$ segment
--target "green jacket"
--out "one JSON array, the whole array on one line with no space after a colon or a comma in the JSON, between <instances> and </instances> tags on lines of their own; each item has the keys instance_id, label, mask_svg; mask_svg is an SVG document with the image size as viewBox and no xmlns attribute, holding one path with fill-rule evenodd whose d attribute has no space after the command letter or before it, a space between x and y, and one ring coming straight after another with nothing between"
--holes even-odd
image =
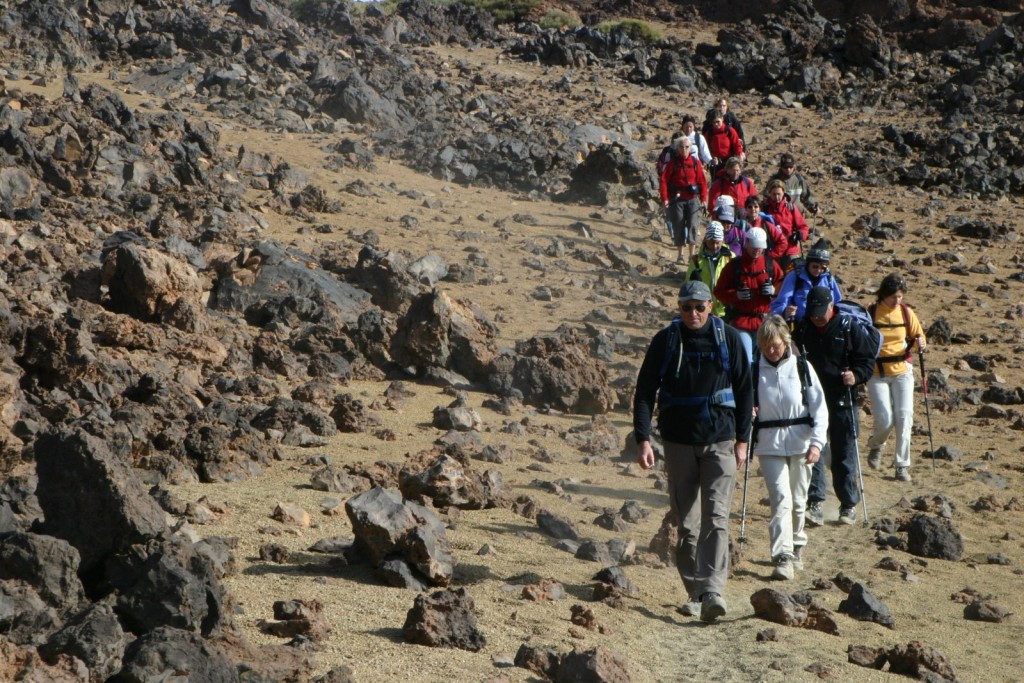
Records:
<instances>
[{"instance_id":1,"label":"green jacket","mask_svg":"<svg viewBox=\"0 0 1024 683\"><path fill-rule=\"evenodd\" d=\"M710 254L703 244L695 260L691 261L687 279L703 281L713 293L715 286L726 264L733 258L733 254L728 246L723 245L716 254ZM719 317L724 316L726 310L725 305L713 298L712 314Z\"/></svg>"}]
</instances>

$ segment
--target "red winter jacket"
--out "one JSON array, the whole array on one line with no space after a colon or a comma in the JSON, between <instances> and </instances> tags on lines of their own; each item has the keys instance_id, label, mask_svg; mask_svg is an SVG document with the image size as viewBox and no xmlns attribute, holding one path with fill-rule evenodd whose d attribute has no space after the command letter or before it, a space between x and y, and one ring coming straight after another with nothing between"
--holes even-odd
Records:
<instances>
[{"instance_id":1,"label":"red winter jacket","mask_svg":"<svg viewBox=\"0 0 1024 683\"><path fill-rule=\"evenodd\" d=\"M799 209L793 204L788 194L784 196L780 203L776 204L769 198L765 205L765 210L773 216L776 224L786 237L789 245L784 255L800 255L800 242L808 240L809 228ZM793 238L794 232L799 235L799 241Z\"/></svg>"},{"instance_id":2,"label":"red winter jacket","mask_svg":"<svg viewBox=\"0 0 1024 683\"><path fill-rule=\"evenodd\" d=\"M709 212L714 209L717 198L722 195L728 195L734 197L737 214L745 207L747 198L757 194L757 188L753 181L741 173L736 180L731 179L723 168L718 173L709 188L708 201Z\"/></svg>"},{"instance_id":3,"label":"red winter jacket","mask_svg":"<svg viewBox=\"0 0 1024 683\"><path fill-rule=\"evenodd\" d=\"M714 289L714 298L730 307L731 325L737 329L754 332L759 328L764 315L770 313L770 304L775 295L761 294L760 287L769 281L777 290L781 286L784 275L778 263L773 259L768 260L764 254L753 260L745 250L740 258L732 259L724 268ZM751 297L746 300L740 300L736 291L742 288L750 289ZM772 269L769 273L769 261Z\"/></svg>"},{"instance_id":4,"label":"red winter jacket","mask_svg":"<svg viewBox=\"0 0 1024 683\"><path fill-rule=\"evenodd\" d=\"M707 197L707 183L703 167L699 161L691 155L687 155L682 160L677 154L665 167L661 174L660 183L661 198L663 202L676 198L678 193L680 200L687 200L699 198L701 202L705 202ZM692 192L689 187L696 186L698 192Z\"/></svg>"},{"instance_id":5,"label":"red winter jacket","mask_svg":"<svg viewBox=\"0 0 1024 683\"><path fill-rule=\"evenodd\" d=\"M708 134L705 135L711 155L723 161L729 157L734 156L740 156L743 152L743 144L735 130L729 126L725 126L718 130L713 130Z\"/></svg>"}]
</instances>

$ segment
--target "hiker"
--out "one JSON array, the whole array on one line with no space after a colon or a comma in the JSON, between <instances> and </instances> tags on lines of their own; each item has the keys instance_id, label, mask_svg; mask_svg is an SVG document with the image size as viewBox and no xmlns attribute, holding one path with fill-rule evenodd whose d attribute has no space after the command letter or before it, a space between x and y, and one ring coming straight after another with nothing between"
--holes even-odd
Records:
<instances>
[{"instance_id":1,"label":"hiker","mask_svg":"<svg viewBox=\"0 0 1024 683\"><path fill-rule=\"evenodd\" d=\"M675 142L676 155L665 166L660 179L660 189L663 206L672 228L673 241L677 248L677 261L689 263L698 248L698 217L707 199L707 184L703 168L698 160L690 154L690 140L685 136L680 136ZM685 260L683 254L684 246L689 250Z\"/></svg>"},{"instance_id":2,"label":"hiker","mask_svg":"<svg viewBox=\"0 0 1024 683\"><path fill-rule=\"evenodd\" d=\"M709 188L708 201L709 209L714 206L717 198L722 195L728 195L733 197L735 207L744 207L749 196L758 194L755 183L749 178L743 174L743 162L737 157L731 157L725 161L723 170L719 171Z\"/></svg>"},{"instance_id":3,"label":"hiker","mask_svg":"<svg viewBox=\"0 0 1024 683\"><path fill-rule=\"evenodd\" d=\"M771 305L771 311L781 315L788 321L804 319L807 297L812 287L821 286L831 290L833 303L841 301L842 297L838 284L829 271L830 263L830 243L822 237L811 247L803 264L797 266L785 276L778 293Z\"/></svg>"},{"instance_id":4,"label":"hiker","mask_svg":"<svg viewBox=\"0 0 1024 683\"><path fill-rule=\"evenodd\" d=\"M690 280L683 284L678 294L679 316L654 336L646 353L637 379L633 408L634 431L639 450L638 461L643 469L650 469L656 460L650 441L652 413L657 399L658 429L664 445L670 500L679 522L679 542L676 555L677 568L689 598L679 611L712 623L728 611L723 594L729 570L729 516L737 469L745 462L753 402L750 367L737 332L711 313L712 294L703 282Z\"/></svg>"},{"instance_id":5,"label":"hiker","mask_svg":"<svg viewBox=\"0 0 1024 683\"><path fill-rule=\"evenodd\" d=\"M710 167L712 177L716 177L726 160L731 157L736 157L743 161L745 157L743 145L735 130L725 124L722 114L714 109L708 121L706 123L703 132L708 144L712 159Z\"/></svg>"},{"instance_id":6,"label":"hiker","mask_svg":"<svg viewBox=\"0 0 1024 683\"><path fill-rule=\"evenodd\" d=\"M793 262L801 255L801 243L808 239L809 230L801 212L792 202L786 193L784 184L777 179L769 182L767 189L767 203L765 207L766 211L771 214L775 223L787 238L788 244L785 254L780 260L780 264L786 273L792 269Z\"/></svg>"},{"instance_id":7,"label":"hiker","mask_svg":"<svg viewBox=\"0 0 1024 683\"><path fill-rule=\"evenodd\" d=\"M712 157L705 138L701 133L696 131L696 120L692 115L686 114L682 120L682 134L689 138L691 142L691 154L697 157L700 162L706 167L710 164Z\"/></svg>"},{"instance_id":8,"label":"hiker","mask_svg":"<svg viewBox=\"0 0 1024 683\"><path fill-rule=\"evenodd\" d=\"M868 441L868 465L873 469L880 469L882 465L881 452L894 428L896 434L895 479L910 483L910 447L913 419L913 403L914 383L912 361L914 348L924 352L927 346L923 328L915 312L903 302L907 289L905 280L898 274L894 273L884 277L875 295L877 302L868 308L875 325L882 332L882 343L872 376L867 386L873 420L873 432Z\"/></svg>"},{"instance_id":9,"label":"hiker","mask_svg":"<svg viewBox=\"0 0 1024 683\"><path fill-rule=\"evenodd\" d=\"M725 267L714 290L715 298L729 306L727 321L740 332L748 360L752 360L756 333L761 321L770 310L770 302L775 297L775 283L781 284L783 273L778 263L765 253L767 246L767 235L762 228L751 228L746 234L742 256L730 261Z\"/></svg>"},{"instance_id":10,"label":"hiker","mask_svg":"<svg viewBox=\"0 0 1024 683\"><path fill-rule=\"evenodd\" d=\"M687 280L699 280L708 286L709 290L713 291L722 271L727 263L733 258L733 253L724 243L723 237L724 233L723 225L717 221L711 221L706 230L701 250L692 260ZM725 305L713 298L712 303L712 314L718 317L723 317L725 313Z\"/></svg>"},{"instance_id":11,"label":"hiker","mask_svg":"<svg viewBox=\"0 0 1024 683\"><path fill-rule=\"evenodd\" d=\"M741 255L746 234L752 226L749 222L738 216L736 211L733 197L727 194L723 194L716 197L714 214L722 224L724 229L724 239L727 245L737 257ZM785 237L773 223L765 222L761 228L766 232L768 245L766 254L774 260L781 258L788 247L788 243Z\"/></svg>"},{"instance_id":12,"label":"hiker","mask_svg":"<svg viewBox=\"0 0 1024 683\"><path fill-rule=\"evenodd\" d=\"M747 197L741 215L752 227L765 227L765 224L775 225L774 217L770 214L766 213L761 210L763 203L759 195L755 194Z\"/></svg>"},{"instance_id":13,"label":"hiker","mask_svg":"<svg viewBox=\"0 0 1024 683\"><path fill-rule=\"evenodd\" d=\"M754 370L756 414L751 441L752 455L760 458L760 469L768 489L771 511L769 534L773 568L771 579L789 580L794 577L794 569L803 569L803 549L809 540L804 528L807 496L813 465L818 461L827 439L828 413L821 384L812 367L794 348L788 323L779 315L770 315L762 322L757 335L759 360Z\"/></svg>"},{"instance_id":14,"label":"hiker","mask_svg":"<svg viewBox=\"0 0 1024 683\"><path fill-rule=\"evenodd\" d=\"M727 98L723 96L716 100L714 107L708 111L704 126L704 132L707 136L707 130L713 117L716 113L722 116L724 123L735 131L739 139L744 146L746 145L744 132L741 124L739 120L729 107L729 102Z\"/></svg>"},{"instance_id":15,"label":"hiker","mask_svg":"<svg viewBox=\"0 0 1024 683\"><path fill-rule=\"evenodd\" d=\"M656 161L656 169L659 180L668 164L676 155L675 151L676 143L679 138L684 136L682 132L677 132L672 135L670 144L664 147L660 153ZM664 216L668 235L674 242L674 228L668 212L664 212Z\"/></svg>"},{"instance_id":16,"label":"hiker","mask_svg":"<svg viewBox=\"0 0 1024 683\"><path fill-rule=\"evenodd\" d=\"M783 183L786 193L794 204L804 213L819 214L820 206L815 200L810 186L802 174L797 171L795 157L789 152L781 154L778 171L769 178L769 182L778 179Z\"/></svg>"},{"instance_id":17,"label":"hiker","mask_svg":"<svg viewBox=\"0 0 1024 683\"><path fill-rule=\"evenodd\" d=\"M856 520L856 506L860 500L857 482L858 471L856 433L857 408L852 402L854 386L867 382L873 371L875 356L867 331L845 314L837 314L830 289L818 286L811 289L807 299L805 316L797 325L793 334L794 342L814 368L823 387L829 416L828 443L831 450L831 468L833 487L840 502L839 522L853 525ZM823 502L825 498L824 463L820 458L814 467L808 493L807 522L817 527L824 523Z\"/></svg>"}]
</instances>

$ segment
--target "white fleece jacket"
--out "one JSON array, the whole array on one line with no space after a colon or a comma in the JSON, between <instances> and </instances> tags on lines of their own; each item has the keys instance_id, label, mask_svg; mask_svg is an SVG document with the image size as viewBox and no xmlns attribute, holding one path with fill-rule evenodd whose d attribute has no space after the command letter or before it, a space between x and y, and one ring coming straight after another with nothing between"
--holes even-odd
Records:
<instances>
[{"instance_id":1,"label":"white fleece jacket","mask_svg":"<svg viewBox=\"0 0 1024 683\"><path fill-rule=\"evenodd\" d=\"M764 357L760 357L756 376L759 405L758 419L762 422L803 417L810 412L814 426L803 424L781 427L759 429L753 452L755 456L788 456L805 454L811 444L823 449L827 439L828 413L821 384L812 366L807 364L809 384L807 390L808 405L804 407L796 357L792 352L774 368Z\"/></svg>"}]
</instances>

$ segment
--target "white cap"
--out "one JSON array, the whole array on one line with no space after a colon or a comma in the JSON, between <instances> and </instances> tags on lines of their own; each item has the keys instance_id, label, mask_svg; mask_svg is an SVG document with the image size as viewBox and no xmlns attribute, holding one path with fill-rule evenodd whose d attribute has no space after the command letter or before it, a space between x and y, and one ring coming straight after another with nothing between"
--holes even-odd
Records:
<instances>
[{"instance_id":1,"label":"white cap","mask_svg":"<svg viewBox=\"0 0 1024 683\"><path fill-rule=\"evenodd\" d=\"M720 240L724 239L724 227L719 221L711 221L708 225L704 237L705 240Z\"/></svg>"},{"instance_id":2,"label":"white cap","mask_svg":"<svg viewBox=\"0 0 1024 683\"><path fill-rule=\"evenodd\" d=\"M767 234L763 229L755 227L748 230L745 237L745 245L753 248L766 249L767 247Z\"/></svg>"}]
</instances>

